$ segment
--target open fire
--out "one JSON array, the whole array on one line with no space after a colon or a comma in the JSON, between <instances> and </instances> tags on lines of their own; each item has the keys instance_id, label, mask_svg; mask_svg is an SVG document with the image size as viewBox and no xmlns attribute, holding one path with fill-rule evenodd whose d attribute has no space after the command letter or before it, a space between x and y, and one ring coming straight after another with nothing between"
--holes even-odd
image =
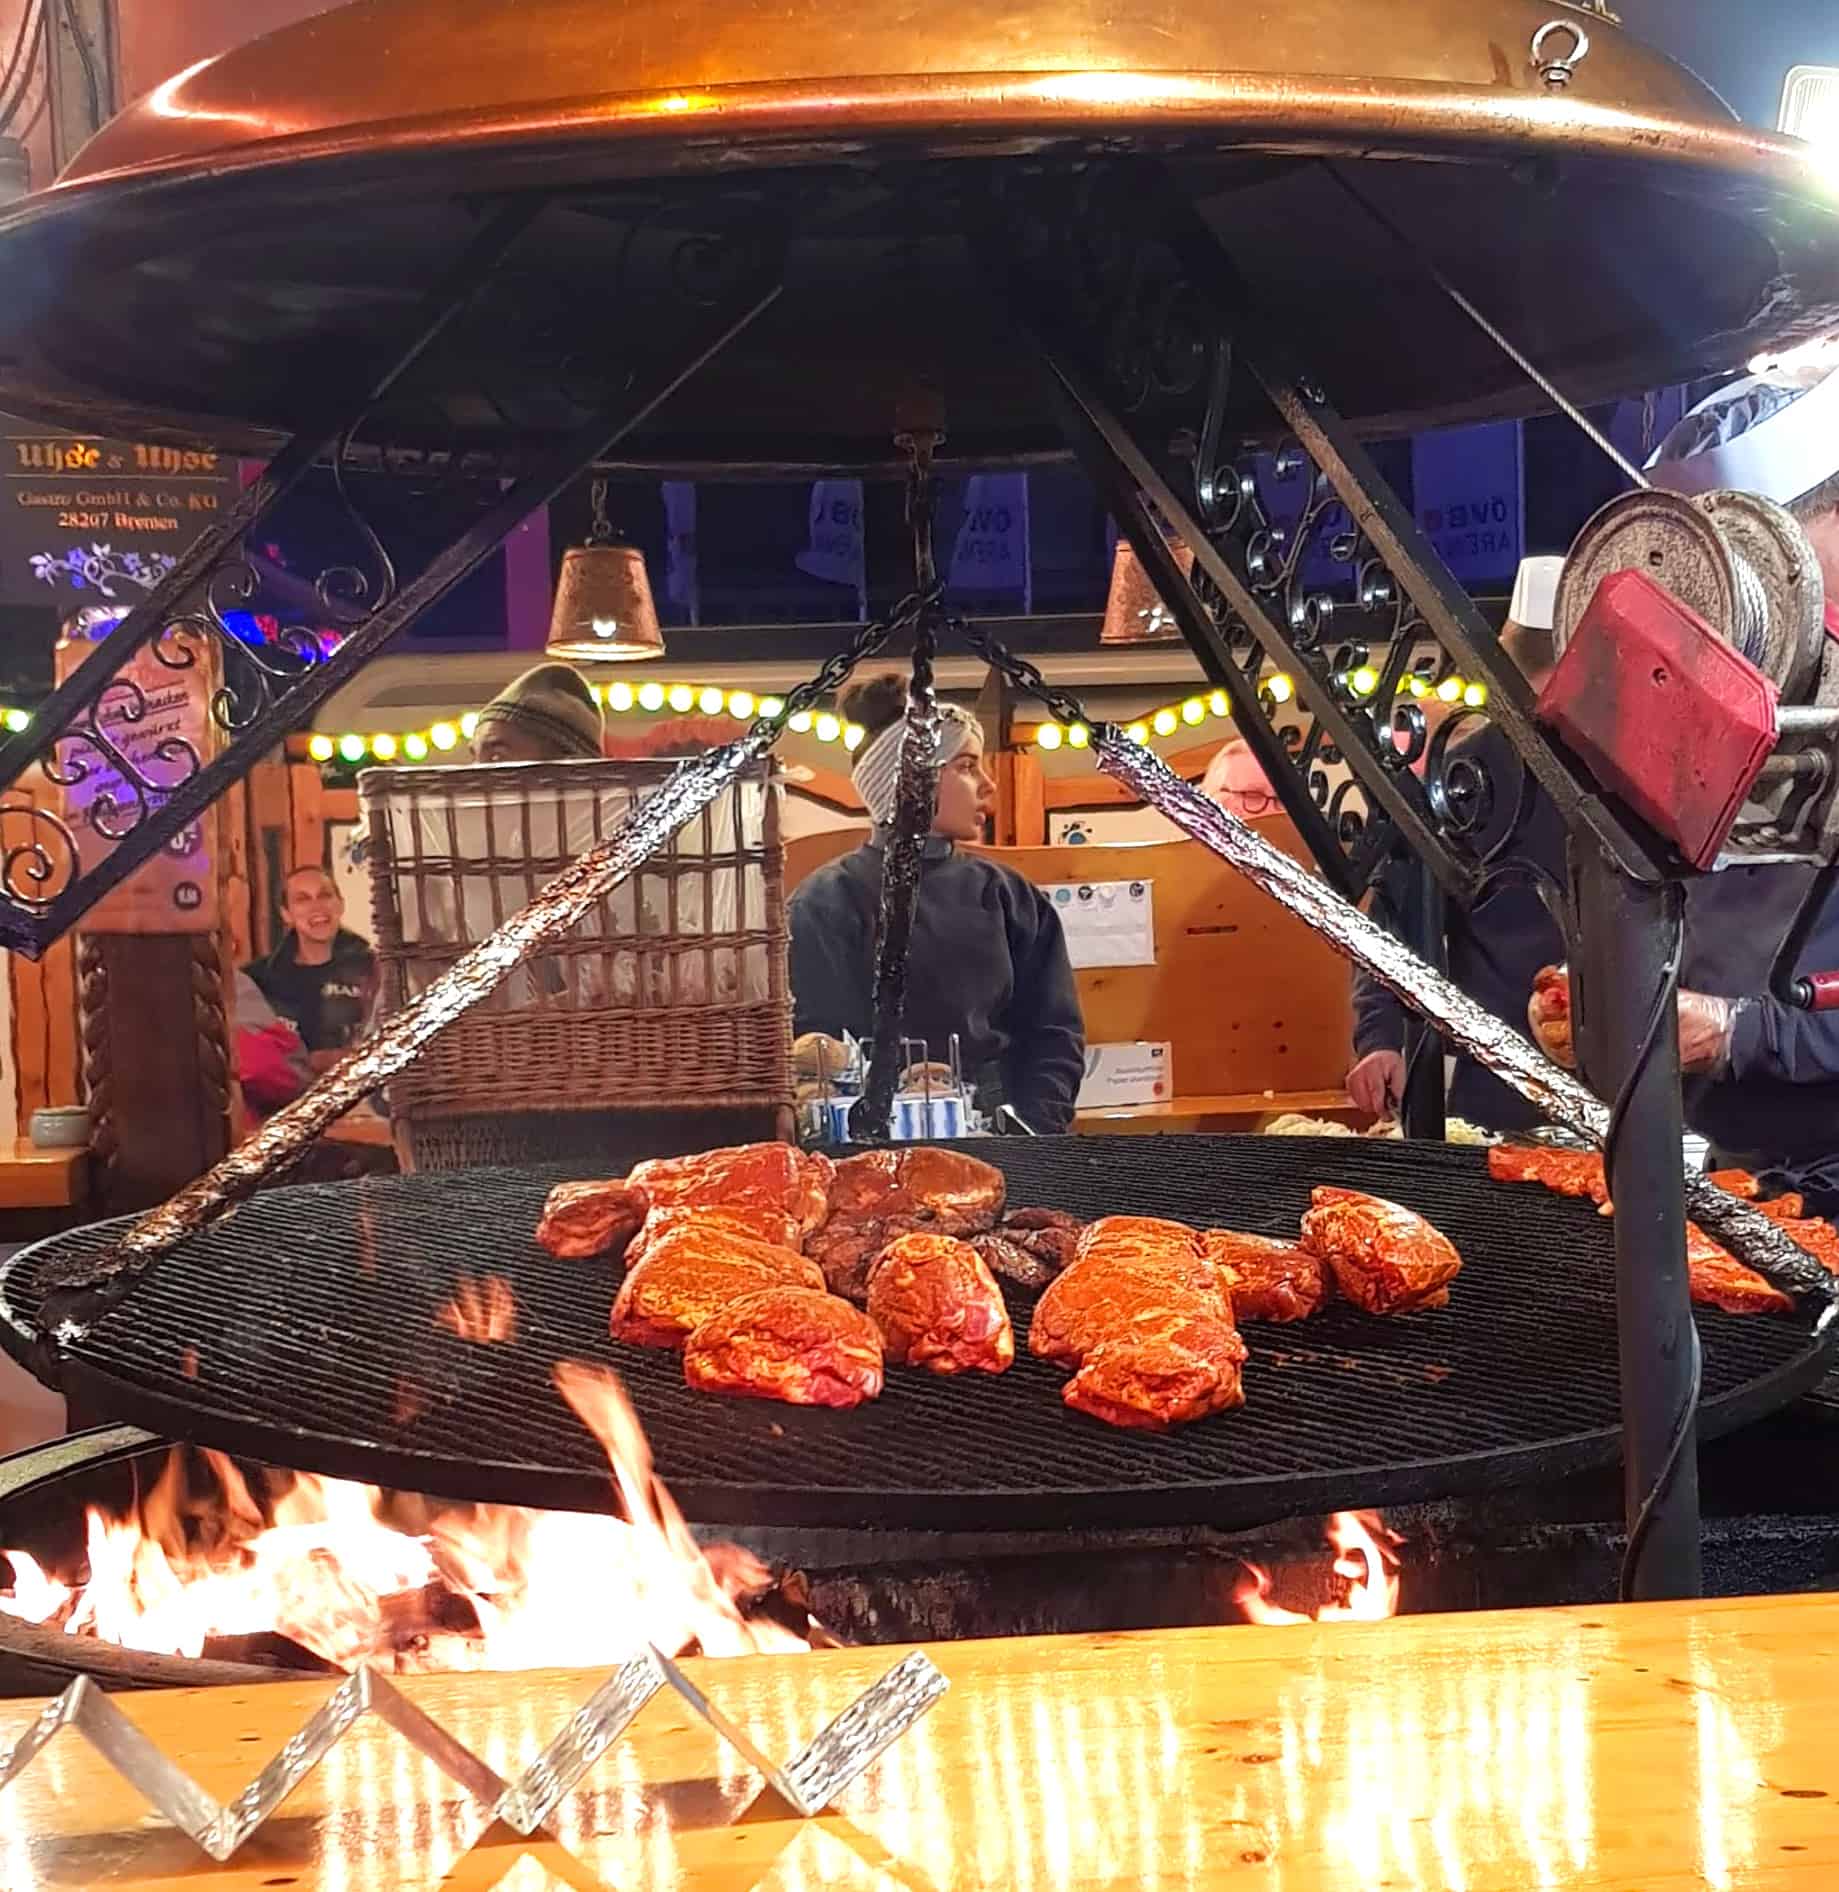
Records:
<instances>
[{"instance_id":1,"label":"open fire","mask_svg":"<svg viewBox=\"0 0 1839 1892\"><path fill-rule=\"evenodd\" d=\"M806 1648L807 1640L769 1617L747 1616L741 1606L771 1588L770 1574L738 1546L699 1547L654 1470L642 1429L615 1377L600 1369L565 1362L555 1370L557 1388L607 1451L625 1518L497 1506L440 1506L353 1483L303 1473L270 1505L259 1502L239 1468L219 1453L203 1452L209 1480L194 1490L185 1453L175 1449L158 1479L125 1517L87 1511L87 1582L68 1585L23 1551L10 1551L11 1595L0 1593L0 1612L145 1652L200 1656L243 1638L278 1635L339 1668L363 1661L402 1671L617 1664L643 1639L673 1654L693 1649L714 1655ZM495 1314L484 1300L465 1311L489 1329Z\"/></svg>"},{"instance_id":2,"label":"open fire","mask_svg":"<svg viewBox=\"0 0 1839 1892\"><path fill-rule=\"evenodd\" d=\"M1277 1625L1321 1621L1380 1621L1398 1614L1400 1591L1398 1546L1402 1540L1387 1528L1377 1511L1339 1512L1329 1520L1325 1534L1335 1553L1330 1572L1337 1592L1311 1613L1299 1613L1271 1602L1272 1578L1264 1567L1249 1562L1233 1598L1248 1622Z\"/></svg>"}]
</instances>

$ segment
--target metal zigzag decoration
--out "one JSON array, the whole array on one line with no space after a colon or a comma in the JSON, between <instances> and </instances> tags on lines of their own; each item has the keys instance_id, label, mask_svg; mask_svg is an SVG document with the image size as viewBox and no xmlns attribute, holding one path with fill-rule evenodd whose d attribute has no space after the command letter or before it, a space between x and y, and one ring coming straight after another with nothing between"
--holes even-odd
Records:
<instances>
[{"instance_id":1,"label":"metal zigzag decoration","mask_svg":"<svg viewBox=\"0 0 1839 1892\"><path fill-rule=\"evenodd\" d=\"M749 1764L796 1817L814 1818L926 1713L950 1684L923 1652L913 1651L854 1701L788 1763L776 1765L691 1682L676 1663L649 1644L609 1678L515 1780L510 1784L383 1676L363 1665L353 1671L234 1800L222 1806L171 1759L86 1675L70 1683L0 1762L1 1792L67 1727L76 1730L121 1777L216 1862L227 1861L282 1805L361 1719L373 1714L463 1788L476 1804L526 1838L549 1826L555 1811L661 1688L669 1685L710 1728Z\"/></svg>"}]
</instances>

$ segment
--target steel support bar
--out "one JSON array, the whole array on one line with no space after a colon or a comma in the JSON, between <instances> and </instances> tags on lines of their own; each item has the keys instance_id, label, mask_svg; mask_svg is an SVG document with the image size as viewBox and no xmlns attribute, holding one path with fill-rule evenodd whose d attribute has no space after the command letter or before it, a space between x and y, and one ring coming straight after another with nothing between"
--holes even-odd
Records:
<instances>
[{"instance_id":1,"label":"steel support bar","mask_svg":"<svg viewBox=\"0 0 1839 1892\"><path fill-rule=\"evenodd\" d=\"M1126 457L1146 466L1133 449L1120 450L1121 429L1108 413L1101 414L1083 397L1078 375L1037 338L1068 442L1137 556L1210 682L1226 692L1239 731L1324 875L1342 894L1357 898L1358 890L1334 831L1263 709L1254 684L1236 662L1214 618L1179 565L1167 539L1144 503L1141 484Z\"/></svg>"},{"instance_id":2,"label":"steel support bar","mask_svg":"<svg viewBox=\"0 0 1839 1892\"><path fill-rule=\"evenodd\" d=\"M373 371L348 401L331 409L319 427L296 436L241 494L224 519L180 554L173 568L40 708L29 731L0 748L0 794L46 758L92 714L126 662L162 634L217 569L237 557L241 542L301 479L358 425L365 413L394 387L466 308L495 265L541 210L539 200L508 205L490 218L422 307L413 338L380 373ZM0 945L35 959L108 890L164 844L260 755L256 750L241 769L216 775L216 787L180 815L171 814L180 793L154 810L86 877L79 870L50 903L25 903L0 887Z\"/></svg>"},{"instance_id":3,"label":"steel support bar","mask_svg":"<svg viewBox=\"0 0 1839 1892\"><path fill-rule=\"evenodd\" d=\"M1331 483L1361 534L1372 544L1438 640L1467 675L1487 685L1490 713L1573 828L1582 823L1626 873L1652 879L1659 871L1656 855L1612 811L1580 768L1534 722L1530 687L1500 646L1498 638L1431 546L1411 514L1374 467L1363 446L1324 393L1291 359L1273 323L1263 316L1218 240L1164 169L1153 167L1154 185L1146 184L1146 210L1153 197L1161 214L1162 232L1192 285L1236 339L1240 359L1256 378L1301 446Z\"/></svg>"},{"instance_id":4,"label":"steel support bar","mask_svg":"<svg viewBox=\"0 0 1839 1892\"><path fill-rule=\"evenodd\" d=\"M1697 1596L1701 1591L1696 1433L1698 1350L1689 1297L1682 1149L1683 1137L1676 997L1683 894L1676 884L1634 880L1584 834L1571 839L1578 935L1573 966L1577 1035L1587 1072L1599 1093L1617 1100L1605 1146L1616 1246L1618 1348L1624 1444L1624 1494L1631 1539L1623 1593L1634 1600Z\"/></svg>"},{"instance_id":5,"label":"steel support bar","mask_svg":"<svg viewBox=\"0 0 1839 1892\"><path fill-rule=\"evenodd\" d=\"M683 352L664 370L625 391L598 414L532 461L530 471L509 486L485 513L347 637L329 658L305 671L270 713L238 733L224 751L163 796L132 835L86 875L65 888L39 917L39 948L70 926L93 901L132 872L154 848L202 812L298 722L340 688L397 635L468 576L512 530L639 425L779 298L782 286L776 275L751 285L684 338Z\"/></svg>"}]
</instances>

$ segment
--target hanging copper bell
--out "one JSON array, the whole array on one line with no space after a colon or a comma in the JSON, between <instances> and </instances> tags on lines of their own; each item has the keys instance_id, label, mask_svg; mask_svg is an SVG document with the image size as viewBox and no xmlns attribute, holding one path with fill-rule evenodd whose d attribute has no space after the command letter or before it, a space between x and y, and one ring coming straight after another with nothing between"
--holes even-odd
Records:
<instances>
[{"instance_id":1,"label":"hanging copper bell","mask_svg":"<svg viewBox=\"0 0 1839 1892\"><path fill-rule=\"evenodd\" d=\"M937 387L951 418L951 459L1014 462L1064 446L1055 412L967 230L981 209L1030 178L1068 187L1023 239L1072 245L1102 272L1132 238L1131 205L1080 190L1120 156L1164 165L1338 407L1369 432L1529 410L1539 397L1438 290L1423 262L1346 194L1337 167L1574 396L1588 401L1689 377L1839 323L1839 210L1796 144L1740 127L1712 92L1590 6L1558 0L1315 0L1303 7L1195 7L1186 0L865 0L841 12L827 0L355 0L175 76L107 125L52 189L0 216L0 407L139 437L179 431L260 452L322 411L329 391L399 346L408 317L498 198L531 192L551 200L500 280L367 420L369 442L496 449L556 438L619 376L667 355L676 317L661 287L752 230L784 230L784 295L735 345L657 408L621 449L633 465L842 468L887 462L890 412L914 384ZM1225 429L1268 427L1263 397L1244 374L1232 381Z\"/></svg>"}]
</instances>

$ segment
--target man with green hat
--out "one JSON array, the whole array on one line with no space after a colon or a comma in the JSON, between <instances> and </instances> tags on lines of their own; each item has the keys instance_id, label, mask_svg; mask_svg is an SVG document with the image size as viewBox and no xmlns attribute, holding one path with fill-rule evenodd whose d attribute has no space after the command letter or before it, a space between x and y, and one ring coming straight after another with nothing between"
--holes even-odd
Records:
<instances>
[{"instance_id":1,"label":"man with green hat","mask_svg":"<svg viewBox=\"0 0 1839 1892\"><path fill-rule=\"evenodd\" d=\"M568 664L550 661L526 670L478 712L473 741L475 760L487 764L574 759L598 759L603 753L603 712L586 680Z\"/></svg>"}]
</instances>

